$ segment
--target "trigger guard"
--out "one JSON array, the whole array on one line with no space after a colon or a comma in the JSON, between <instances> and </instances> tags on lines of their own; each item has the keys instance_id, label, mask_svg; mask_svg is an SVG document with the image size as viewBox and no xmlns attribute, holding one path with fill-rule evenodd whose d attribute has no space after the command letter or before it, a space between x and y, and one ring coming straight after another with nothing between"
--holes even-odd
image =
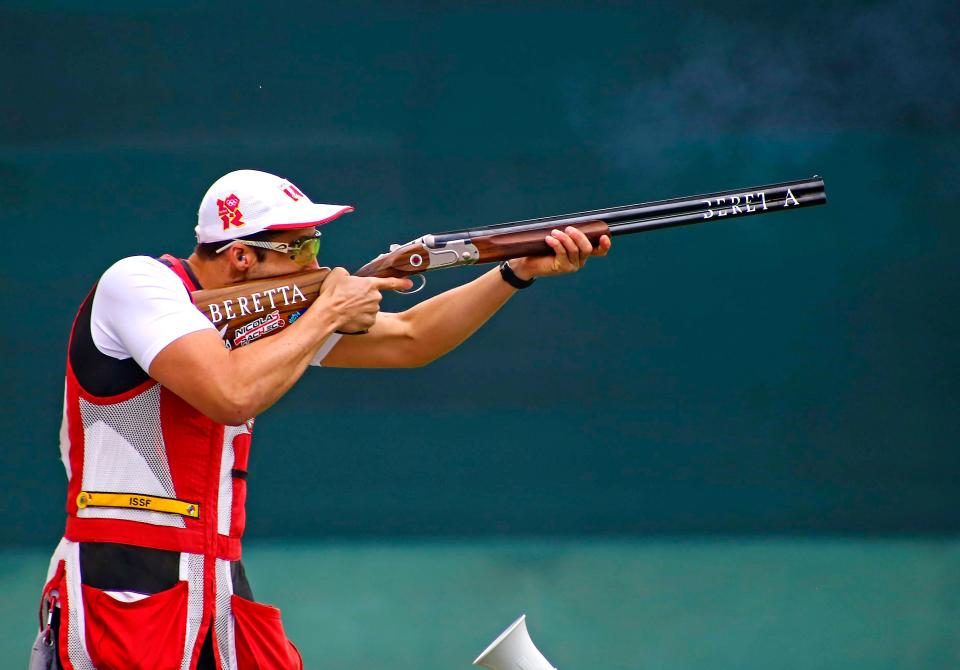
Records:
<instances>
[{"instance_id":1,"label":"trigger guard","mask_svg":"<svg viewBox=\"0 0 960 670\"><path fill-rule=\"evenodd\" d=\"M406 291L396 290L394 291L401 295L410 295L418 292L424 288L426 284L426 279L424 275L420 273L416 274L410 275L411 281L415 277L419 278L421 282L419 286Z\"/></svg>"}]
</instances>

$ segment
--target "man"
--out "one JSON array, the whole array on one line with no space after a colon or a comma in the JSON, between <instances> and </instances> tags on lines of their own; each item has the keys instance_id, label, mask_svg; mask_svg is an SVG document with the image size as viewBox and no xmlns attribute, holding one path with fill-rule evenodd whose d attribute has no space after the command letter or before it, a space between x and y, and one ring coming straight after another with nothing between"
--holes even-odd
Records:
<instances>
[{"instance_id":1,"label":"man","mask_svg":"<svg viewBox=\"0 0 960 670\"><path fill-rule=\"evenodd\" d=\"M196 229L198 245L189 259L139 256L123 259L108 269L80 307L69 342L61 450L68 477L66 532L52 559L43 598L40 649L56 646L56 667L72 669L302 668L298 651L286 638L277 609L255 602L240 560L248 456L254 417L280 399L312 364L345 367L410 367L424 365L456 347L473 333L517 291L539 277L577 271L591 255L606 255L611 241L604 236L597 249L577 230L555 231L545 238L555 255L515 260L399 314L379 313L380 291L410 288L409 279L358 278L337 267L326 277L317 300L292 324L274 336L229 351L218 332L190 301L190 292L317 268L318 227L353 209L347 206L315 204L290 182L266 173L243 169L226 175L212 185L201 202Z\"/></svg>"}]
</instances>

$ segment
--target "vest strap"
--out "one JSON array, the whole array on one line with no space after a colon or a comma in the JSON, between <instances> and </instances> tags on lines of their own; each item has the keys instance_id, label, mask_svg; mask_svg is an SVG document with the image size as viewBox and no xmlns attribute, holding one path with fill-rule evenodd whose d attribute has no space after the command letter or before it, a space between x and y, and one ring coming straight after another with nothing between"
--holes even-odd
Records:
<instances>
[{"instance_id":1,"label":"vest strap","mask_svg":"<svg viewBox=\"0 0 960 670\"><path fill-rule=\"evenodd\" d=\"M175 514L195 519L200 519L200 507L198 503L163 497L134 493L117 493L81 491L77 497L77 507L81 509L88 507L103 507L126 508Z\"/></svg>"}]
</instances>

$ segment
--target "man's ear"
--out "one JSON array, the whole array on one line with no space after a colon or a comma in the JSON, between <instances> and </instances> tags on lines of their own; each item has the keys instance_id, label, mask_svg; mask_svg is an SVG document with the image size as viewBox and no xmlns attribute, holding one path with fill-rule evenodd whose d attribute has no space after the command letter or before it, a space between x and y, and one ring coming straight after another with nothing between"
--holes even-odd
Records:
<instances>
[{"instance_id":1,"label":"man's ear","mask_svg":"<svg viewBox=\"0 0 960 670\"><path fill-rule=\"evenodd\" d=\"M256 261L256 256L247 248L241 244L235 244L223 252L227 254L231 265L239 272L246 272Z\"/></svg>"}]
</instances>

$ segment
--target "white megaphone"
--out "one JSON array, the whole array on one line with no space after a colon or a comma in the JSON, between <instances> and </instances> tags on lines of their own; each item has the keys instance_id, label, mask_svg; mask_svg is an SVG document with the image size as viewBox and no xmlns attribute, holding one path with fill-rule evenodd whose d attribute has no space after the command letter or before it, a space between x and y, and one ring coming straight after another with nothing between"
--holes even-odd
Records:
<instances>
[{"instance_id":1,"label":"white megaphone","mask_svg":"<svg viewBox=\"0 0 960 670\"><path fill-rule=\"evenodd\" d=\"M537 648L529 637L525 622L525 615L522 615L484 650L472 664L486 667L492 670L556 670Z\"/></svg>"}]
</instances>

